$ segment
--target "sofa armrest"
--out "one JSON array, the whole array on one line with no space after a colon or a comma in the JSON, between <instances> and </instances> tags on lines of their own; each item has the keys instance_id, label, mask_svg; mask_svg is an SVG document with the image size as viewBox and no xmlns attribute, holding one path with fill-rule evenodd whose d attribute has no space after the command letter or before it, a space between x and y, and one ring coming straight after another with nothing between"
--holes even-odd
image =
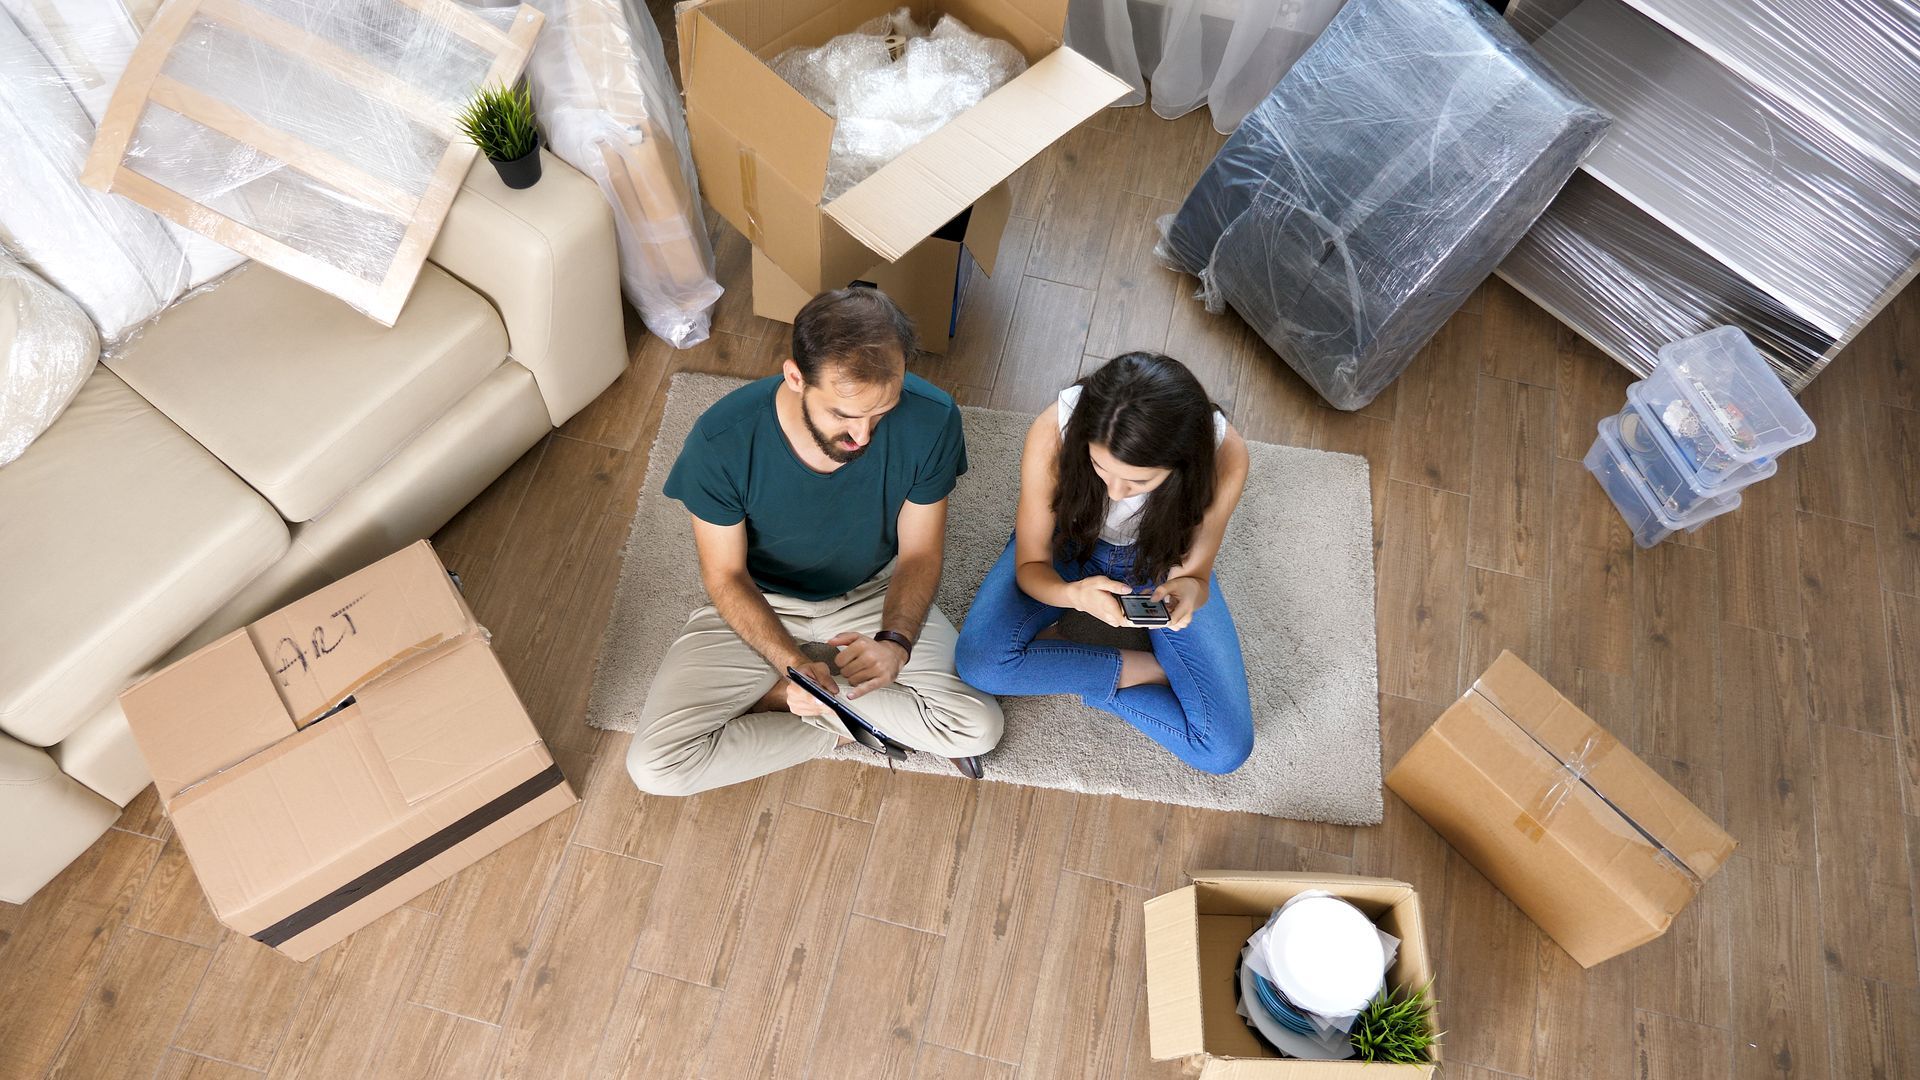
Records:
<instances>
[{"instance_id":1,"label":"sofa armrest","mask_svg":"<svg viewBox=\"0 0 1920 1080\"><path fill-rule=\"evenodd\" d=\"M556 427L587 405L625 369L627 357L617 251L611 212L595 183L542 149L543 178L529 189L506 189L489 162L478 156L451 207L428 258L490 300L506 326L510 356L532 373Z\"/></svg>"}]
</instances>

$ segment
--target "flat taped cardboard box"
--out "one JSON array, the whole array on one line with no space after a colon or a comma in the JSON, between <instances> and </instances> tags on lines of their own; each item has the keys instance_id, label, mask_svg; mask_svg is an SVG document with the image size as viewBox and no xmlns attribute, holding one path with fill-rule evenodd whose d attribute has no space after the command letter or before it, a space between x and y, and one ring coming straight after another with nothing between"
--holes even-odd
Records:
<instances>
[{"instance_id":1,"label":"flat taped cardboard box","mask_svg":"<svg viewBox=\"0 0 1920 1080\"><path fill-rule=\"evenodd\" d=\"M967 211L897 261L878 263L856 278L832 284L836 288L859 280L874 285L891 297L915 321L921 350L939 355L947 352L965 285L964 259L970 255L982 272L991 275L999 241L1011 209L1011 190L1004 184L997 186ZM793 279L756 247L752 259L752 301L755 315L789 324L814 294Z\"/></svg>"},{"instance_id":2,"label":"flat taped cardboard box","mask_svg":"<svg viewBox=\"0 0 1920 1080\"><path fill-rule=\"evenodd\" d=\"M923 24L950 13L974 30L1016 45L1030 62L1027 70L837 198L821 205L835 121L777 75L767 62L789 47L818 45L898 6L891 0L696 0L678 7L677 28L690 142L704 198L809 296L863 277L878 263L899 261L1059 138L1132 88L1061 43L1067 0L948 0L910 5ZM967 243L976 260L989 267L1000 236L983 229Z\"/></svg>"},{"instance_id":3,"label":"flat taped cardboard box","mask_svg":"<svg viewBox=\"0 0 1920 1080\"><path fill-rule=\"evenodd\" d=\"M122 693L121 706L214 914L223 924L303 961L578 801L535 730L475 618L429 545L424 540L204 647Z\"/></svg>"},{"instance_id":4,"label":"flat taped cardboard box","mask_svg":"<svg viewBox=\"0 0 1920 1080\"><path fill-rule=\"evenodd\" d=\"M1510 652L1504 652L1465 695L1442 715L1389 773L1385 783L1584 967L1593 965L1659 937L1733 852L1736 841L1660 776Z\"/></svg>"},{"instance_id":5,"label":"flat taped cardboard box","mask_svg":"<svg viewBox=\"0 0 1920 1080\"><path fill-rule=\"evenodd\" d=\"M1375 1077L1392 1080L1432 1077L1442 1053L1436 1045L1433 1063L1414 1065L1281 1058L1263 1044L1237 1011L1237 965L1245 943L1287 900L1306 890L1324 890L1349 901L1401 942L1386 978L1390 988L1411 989L1427 986L1433 976L1417 895L1409 884L1387 879L1279 871L1190 871L1192 885L1145 901L1145 938L1150 1054L1156 1061L1184 1058L1199 1066L1199 1080L1334 1080L1345 1077ZM1428 1017L1431 1031L1440 1034L1437 1010Z\"/></svg>"}]
</instances>

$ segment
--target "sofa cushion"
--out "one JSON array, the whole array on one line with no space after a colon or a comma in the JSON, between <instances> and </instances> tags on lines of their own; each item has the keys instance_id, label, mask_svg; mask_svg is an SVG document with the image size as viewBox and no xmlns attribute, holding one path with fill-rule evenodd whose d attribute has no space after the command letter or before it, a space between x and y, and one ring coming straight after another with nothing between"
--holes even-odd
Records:
<instances>
[{"instance_id":1,"label":"sofa cushion","mask_svg":"<svg viewBox=\"0 0 1920 1080\"><path fill-rule=\"evenodd\" d=\"M501 365L507 354L506 330L486 300L435 266L427 265L394 328L384 328L342 302L256 263L237 271L212 288L177 305L106 363L125 381L268 499L290 521L312 520L365 478Z\"/></svg>"},{"instance_id":2,"label":"sofa cushion","mask_svg":"<svg viewBox=\"0 0 1920 1080\"><path fill-rule=\"evenodd\" d=\"M98 368L66 411L20 458L0 470L0 627L0 727L20 740L42 746L56 743L118 693L126 680L144 669L283 554L290 542L285 524L267 503L105 368Z\"/></svg>"}]
</instances>

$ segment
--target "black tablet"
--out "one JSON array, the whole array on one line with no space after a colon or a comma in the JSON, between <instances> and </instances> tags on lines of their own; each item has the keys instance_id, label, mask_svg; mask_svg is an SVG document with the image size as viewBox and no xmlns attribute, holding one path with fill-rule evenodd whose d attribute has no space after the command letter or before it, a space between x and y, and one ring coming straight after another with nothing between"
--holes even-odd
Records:
<instances>
[{"instance_id":1,"label":"black tablet","mask_svg":"<svg viewBox=\"0 0 1920 1080\"><path fill-rule=\"evenodd\" d=\"M787 677L829 708L845 729L847 736L874 752L898 762L904 761L910 748L895 742L867 721L844 702L795 668L790 666L786 671Z\"/></svg>"}]
</instances>

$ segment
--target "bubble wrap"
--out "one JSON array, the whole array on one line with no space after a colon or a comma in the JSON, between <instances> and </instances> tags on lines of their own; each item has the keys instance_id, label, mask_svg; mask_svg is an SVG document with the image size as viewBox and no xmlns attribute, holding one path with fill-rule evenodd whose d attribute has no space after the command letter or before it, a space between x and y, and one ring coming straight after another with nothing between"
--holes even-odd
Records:
<instances>
[{"instance_id":1,"label":"bubble wrap","mask_svg":"<svg viewBox=\"0 0 1920 1080\"><path fill-rule=\"evenodd\" d=\"M101 348L92 320L74 301L11 260L0 257L0 467L18 458L32 441L45 431L69 404L93 370Z\"/></svg>"},{"instance_id":2,"label":"bubble wrap","mask_svg":"<svg viewBox=\"0 0 1920 1080\"><path fill-rule=\"evenodd\" d=\"M773 70L836 121L822 202L833 200L1025 70L1026 59L1012 44L976 33L952 16L943 16L930 33L914 22L907 8L901 8L817 47L789 49L773 59Z\"/></svg>"}]
</instances>

